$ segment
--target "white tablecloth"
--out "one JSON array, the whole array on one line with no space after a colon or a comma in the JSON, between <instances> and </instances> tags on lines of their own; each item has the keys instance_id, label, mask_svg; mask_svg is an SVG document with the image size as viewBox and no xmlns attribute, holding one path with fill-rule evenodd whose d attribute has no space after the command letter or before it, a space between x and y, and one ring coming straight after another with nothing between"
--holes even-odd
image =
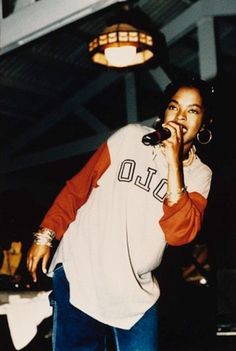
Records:
<instances>
[{"instance_id":1,"label":"white tablecloth","mask_svg":"<svg viewBox=\"0 0 236 351\"><path fill-rule=\"evenodd\" d=\"M0 305L0 314L4 314L6 315L13 344L17 351L26 346L35 336L37 333L37 328L40 323L46 318L52 315L52 308L49 303L48 296L50 293L50 291L40 291L33 297L23 298L19 295L15 294L9 296L9 302L4 304Z\"/></svg>"}]
</instances>

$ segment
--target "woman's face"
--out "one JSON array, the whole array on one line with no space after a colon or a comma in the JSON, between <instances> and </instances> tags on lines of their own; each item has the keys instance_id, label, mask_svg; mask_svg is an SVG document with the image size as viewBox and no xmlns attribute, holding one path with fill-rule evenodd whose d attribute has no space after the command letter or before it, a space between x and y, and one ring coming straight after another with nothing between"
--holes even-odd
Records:
<instances>
[{"instance_id":1,"label":"woman's face","mask_svg":"<svg viewBox=\"0 0 236 351\"><path fill-rule=\"evenodd\" d=\"M165 111L164 118L164 122L174 121L182 126L183 134L183 140L184 144L192 144L197 134L200 129L202 124L204 111L202 99L198 89L189 87L180 87L177 91L172 97Z\"/></svg>"}]
</instances>

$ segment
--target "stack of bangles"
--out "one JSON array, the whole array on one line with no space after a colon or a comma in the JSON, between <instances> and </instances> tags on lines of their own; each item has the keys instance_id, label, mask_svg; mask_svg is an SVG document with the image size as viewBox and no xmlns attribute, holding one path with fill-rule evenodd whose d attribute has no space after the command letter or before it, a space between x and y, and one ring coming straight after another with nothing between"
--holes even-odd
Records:
<instances>
[{"instance_id":1,"label":"stack of bangles","mask_svg":"<svg viewBox=\"0 0 236 351\"><path fill-rule=\"evenodd\" d=\"M185 185L184 187L180 188L175 192L168 192L166 193L166 197L167 199L174 195L180 195L186 192L187 188Z\"/></svg>"},{"instance_id":2,"label":"stack of bangles","mask_svg":"<svg viewBox=\"0 0 236 351\"><path fill-rule=\"evenodd\" d=\"M36 231L33 235L33 243L37 244L38 245L45 245L51 247L52 247L52 242L55 236L55 232L47 228L41 227L40 227L37 232Z\"/></svg>"}]
</instances>

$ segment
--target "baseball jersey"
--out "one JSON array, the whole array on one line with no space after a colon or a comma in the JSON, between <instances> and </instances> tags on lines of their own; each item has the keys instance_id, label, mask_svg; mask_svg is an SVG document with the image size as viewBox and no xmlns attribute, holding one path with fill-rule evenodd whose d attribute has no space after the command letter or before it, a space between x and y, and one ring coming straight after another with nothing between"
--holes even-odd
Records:
<instances>
[{"instance_id":1,"label":"baseball jersey","mask_svg":"<svg viewBox=\"0 0 236 351\"><path fill-rule=\"evenodd\" d=\"M42 221L41 226L53 229L60 242L49 268L50 277L57 263L62 262L70 287L70 303L92 317L106 324L125 329L131 328L158 299L160 294L159 282L152 273L160 264L166 244L181 245L191 241L200 229L210 187L212 172L197 156L189 167L184 167L184 179L187 191L174 206L169 207L165 199L167 188L167 163L164 155L159 147L145 146L142 142L142 137L154 129L138 124L129 124L117 131L102 144L79 173L69 180L57 197Z\"/></svg>"}]
</instances>

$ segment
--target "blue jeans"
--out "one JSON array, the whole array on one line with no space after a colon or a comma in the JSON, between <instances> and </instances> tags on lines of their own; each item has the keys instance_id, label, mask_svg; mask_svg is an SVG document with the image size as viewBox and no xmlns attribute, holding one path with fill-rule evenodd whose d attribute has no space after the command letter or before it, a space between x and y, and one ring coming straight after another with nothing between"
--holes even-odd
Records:
<instances>
[{"instance_id":1,"label":"blue jeans","mask_svg":"<svg viewBox=\"0 0 236 351\"><path fill-rule=\"evenodd\" d=\"M158 345L157 334L158 330L157 307L156 304L148 310L144 315L131 329L127 330L108 326L94 319L73 306L69 301L69 286L62 264L55 269L53 279L53 292L50 297L50 301L53 308L53 334L52 339L53 347L53 351L109 351L109 345L107 336L112 334L115 346L117 351L158 351Z\"/></svg>"}]
</instances>

